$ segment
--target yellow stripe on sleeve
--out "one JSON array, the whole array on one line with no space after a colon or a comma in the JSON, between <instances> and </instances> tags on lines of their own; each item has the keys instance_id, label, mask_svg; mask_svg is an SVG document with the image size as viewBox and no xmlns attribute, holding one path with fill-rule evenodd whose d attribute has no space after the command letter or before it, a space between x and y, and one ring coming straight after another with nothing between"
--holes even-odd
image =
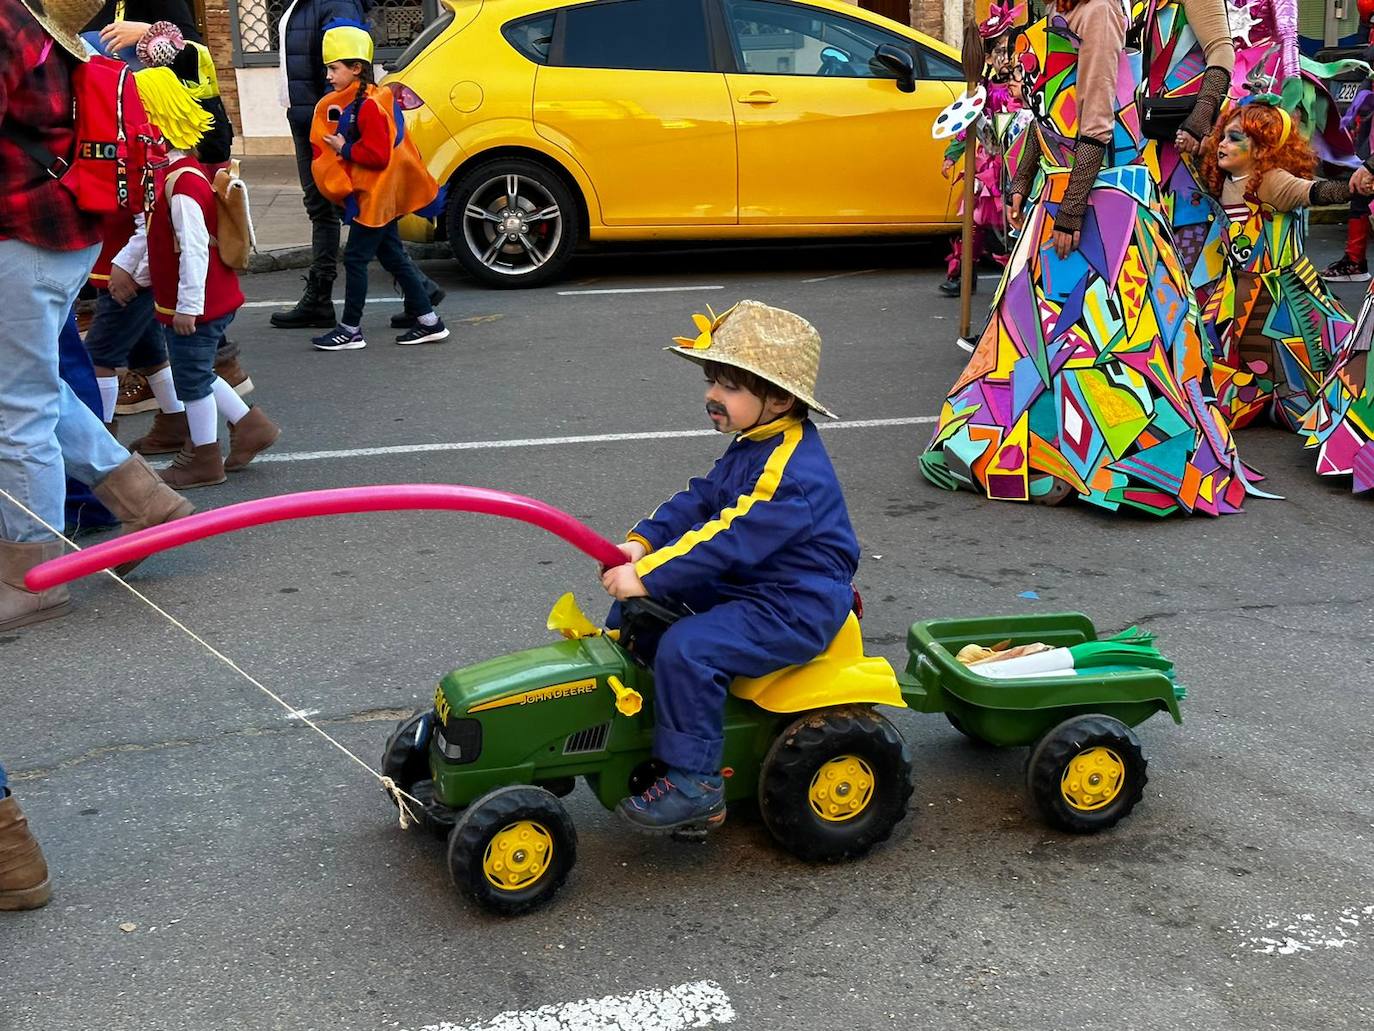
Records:
<instances>
[{"instance_id":1,"label":"yellow stripe on sleeve","mask_svg":"<svg viewBox=\"0 0 1374 1031\"><path fill-rule=\"evenodd\" d=\"M740 496L734 504L696 530L690 531L671 544L640 559L635 565L635 571L641 578L673 559L687 553L697 545L711 540L718 534L729 529L735 519L745 516L755 504L771 500L780 482L787 463L802 439L803 428L799 421L784 431L782 440L773 450L751 492Z\"/></svg>"}]
</instances>

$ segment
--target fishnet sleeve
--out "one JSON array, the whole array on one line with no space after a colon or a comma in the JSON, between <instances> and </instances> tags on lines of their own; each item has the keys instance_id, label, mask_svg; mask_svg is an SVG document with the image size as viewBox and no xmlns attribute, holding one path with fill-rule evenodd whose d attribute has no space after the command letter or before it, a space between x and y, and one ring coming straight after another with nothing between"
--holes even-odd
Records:
<instances>
[{"instance_id":1,"label":"fishnet sleeve","mask_svg":"<svg viewBox=\"0 0 1374 1031\"><path fill-rule=\"evenodd\" d=\"M1091 188L1102 166L1106 148L1104 144L1094 139L1080 136L1075 143L1074 162L1065 192L1054 218L1054 230L1071 233L1080 229Z\"/></svg>"},{"instance_id":2,"label":"fishnet sleeve","mask_svg":"<svg viewBox=\"0 0 1374 1031\"><path fill-rule=\"evenodd\" d=\"M1226 96L1230 86L1231 72L1223 67L1213 65L1206 68L1202 78L1199 90L1192 110L1182 124L1181 131L1186 132L1199 142L1206 137L1212 128L1221 105Z\"/></svg>"},{"instance_id":3,"label":"fishnet sleeve","mask_svg":"<svg viewBox=\"0 0 1374 1031\"><path fill-rule=\"evenodd\" d=\"M1027 130L1027 135L1023 142L1016 171L1009 184L1007 192L1008 200L1012 195L1019 194L1024 198L1029 197L1039 163L1040 151L1038 131L1033 124Z\"/></svg>"},{"instance_id":4,"label":"fishnet sleeve","mask_svg":"<svg viewBox=\"0 0 1374 1031\"><path fill-rule=\"evenodd\" d=\"M1323 180L1314 181L1311 190L1309 200L1309 206L1315 206L1345 203L1349 201L1351 194L1349 181Z\"/></svg>"}]
</instances>

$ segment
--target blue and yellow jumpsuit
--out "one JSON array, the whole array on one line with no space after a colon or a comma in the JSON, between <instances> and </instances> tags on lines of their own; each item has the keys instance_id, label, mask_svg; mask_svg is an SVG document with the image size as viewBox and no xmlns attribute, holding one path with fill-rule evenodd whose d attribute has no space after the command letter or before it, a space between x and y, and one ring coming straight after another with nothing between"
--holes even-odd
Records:
<instances>
[{"instance_id":1,"label":"blue and yellow jumpsuit","mask_svg":"<svg viewBox=\"0 0 1374 1031\"><path fill-rule=\"evenodd\" d=\"M706 476L694 478L628 534L650 550L634 565L651 597L679 600L697 613L673 624L660 638L652 658L656 699L655 755L671 767L712 775L721 768L724 700L731 680L738 676L760 676L783 667L808 661L826 648L842 626L853 605L852 581L858 564L858 545L835 471L814 423L789 415L739 434Z\"/></svg>"}]
</instances>

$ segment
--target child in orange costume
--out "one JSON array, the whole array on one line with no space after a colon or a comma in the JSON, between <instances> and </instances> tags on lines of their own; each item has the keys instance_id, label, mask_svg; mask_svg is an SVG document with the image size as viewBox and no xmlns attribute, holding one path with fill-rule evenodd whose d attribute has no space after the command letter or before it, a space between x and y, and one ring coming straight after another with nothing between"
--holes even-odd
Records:
<instances>
[{"instance_id":1,"label":"child in orange costume","mask_svg":"<svg viewBox=\"0 0 1374 1031\"><path fill-rule=\"evenodd\" d=\"M335 22L326 27L322 46L328 79L334 90L317 104L311 131L314 179L322 195L344 208L344 220L351 225L344 256L346 290L342 322L331 331L312 340L319 350L355 350L367 346L360 328L367 290L367 269L374 257L397 279L405 295L406 310L418 316L413 326L395 340L402 345L438 342L450 334L434 311L422 277L400 243L397 220L431 203L439 190L408 137L391 92L372 83L373 42L366 28L355 23Z\"/></svg>"}]
</instances>

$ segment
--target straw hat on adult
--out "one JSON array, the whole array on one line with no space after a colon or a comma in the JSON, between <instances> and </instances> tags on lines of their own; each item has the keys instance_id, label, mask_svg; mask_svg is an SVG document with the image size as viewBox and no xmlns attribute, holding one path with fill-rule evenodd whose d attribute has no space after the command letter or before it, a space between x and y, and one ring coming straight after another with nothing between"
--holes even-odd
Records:
<instances>
[{"instance_id":1,"label":"straw hat on adult","mask_svg":"<svg viewBox=\"0 0 1374 1031\"><path fill-rule=\"evenodd\" d=\"M807 320L794 313L752 300L743 300L719 316L693 315L699 333L695 338L677 337L675 345L665 349L699 364L713 362L745 370L766 379L828 417L839 418L814 397L820 357L821 341L819 333Z\"/></svg>"},{"instance_id":2,"label":"straw hat on adult","mask_svg":"<svg viewBox=\"0 0 1374 1031\"><path fill-rule=\"evenodd\" d=\"M84 62L88 60L91 50L80 37L79 33L100 11L103 6L103 0L24 0L25 5L51 37L76 58Z\"/></svg>"}]
</instances>

